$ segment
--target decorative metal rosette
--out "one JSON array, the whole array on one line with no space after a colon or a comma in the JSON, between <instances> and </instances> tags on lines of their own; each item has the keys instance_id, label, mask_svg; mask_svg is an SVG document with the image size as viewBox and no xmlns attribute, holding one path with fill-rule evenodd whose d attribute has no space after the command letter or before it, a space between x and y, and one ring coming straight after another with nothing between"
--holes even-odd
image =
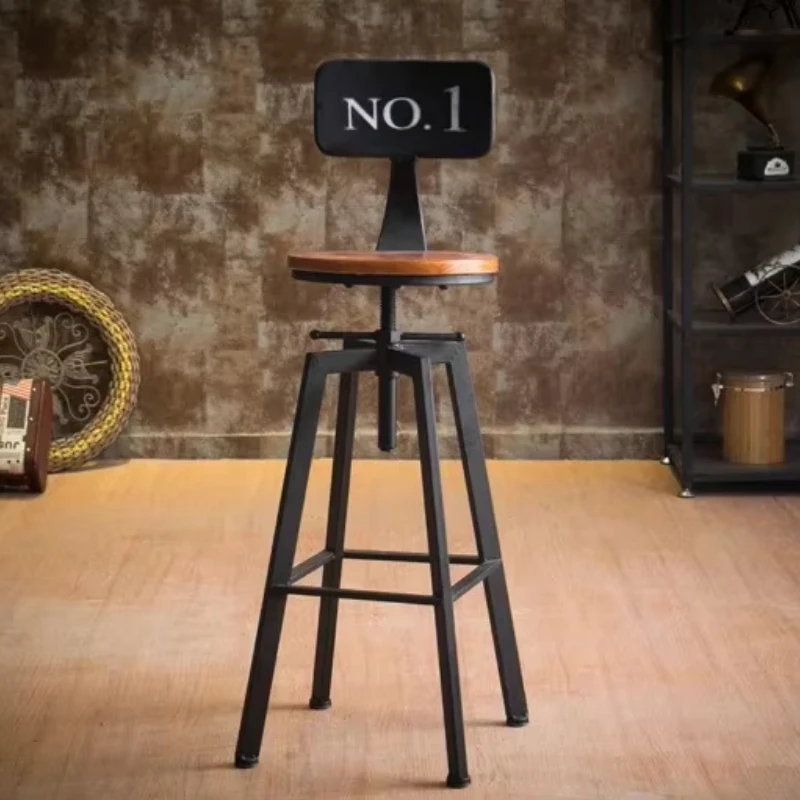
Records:
<instances>
[{"instance_id":1,"label":"decorative metal rosette","mask_svg":"<svg viewBox=\"0 0 800 800\"><path fill-rule=\"evenodd\" d=\"M20 378L45 378L53 390L54 433L49 457L51 473L82 465L102 452L117 438L134 409L140 382L140 364L134 337L127 323L108 297L85 281L55 270L25 269L0 278L0 380L16 380Z\"/></svg>"}]
</instances>

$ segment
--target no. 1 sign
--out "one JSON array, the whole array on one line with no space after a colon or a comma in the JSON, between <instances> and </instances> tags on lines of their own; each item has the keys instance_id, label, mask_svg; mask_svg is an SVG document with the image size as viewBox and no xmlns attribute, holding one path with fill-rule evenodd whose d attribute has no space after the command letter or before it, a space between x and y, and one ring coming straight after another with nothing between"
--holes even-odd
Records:
<instances>
[{"instance_id":1,"label":"no. 1 sign","mask_svg":"<svg viewBox=\"0 0 800 800\"><path fill-rule=\"evenodd\" d=\"M315 136L319 148L328 155L360 157L478 158L491 148L494 129L494 82L491 69L481 62L427 61L338 60L324 63L317 71L315 78Z\"/></svg>"}]
</instances>

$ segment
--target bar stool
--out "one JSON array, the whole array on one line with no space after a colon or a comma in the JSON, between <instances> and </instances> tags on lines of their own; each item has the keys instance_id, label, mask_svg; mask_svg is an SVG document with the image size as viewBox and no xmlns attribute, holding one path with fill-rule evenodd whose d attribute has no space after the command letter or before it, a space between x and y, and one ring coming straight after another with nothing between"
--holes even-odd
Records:
<instances>
[{"instance_id":1,"label":"bar stool","mask_svg":"<svg viewBox=\"0 0 800 800\"><path fill-rule=\"evenodd\" d=\"M387 96L386 89L426 110L426 119L437 119L431 108L440 91L469 86L472 105L459 107L459 128L473 138L458 141L458 158L486 150L485 125L468 126L470 119L485 122L487 75L490 113L493 106L493 83L487 66L473 62L335 61L320 66L315 81L316 140L322 150L337 155L387 154L392 160L389 192L377 252L297 252L288 258L294 280L380 287L380 327L373 331L313 331L312 339L341 340L342 349L307 353L305 361L236 750L235 766L248 769L258 762L288 595L308 595L321 598L310 708L329 708L339 598L430 605L434 608L448 766L447 787L460 788L469 784L454 618L454 601L482 582L485 591L507 723L514 728L528 723L528 711L464 337L459 333L409 333L398 330L395 319L396 292L403 287L489 284L499 270L494 255L427 250L416 182L416 157L434 152L453 153L452 142L433 144L425 135L397 140L394 129L380 139L372 126L350 138L341 136L346 118L335 98ZM344 542L355 427L358 377L361 372L377 373L379 390L378 446L387 453L396 447L395 389L398 376L408 376L413 382L428 545L428 553L348 549ZM450 555L446 541L431 371L436 366L446 367L476 542L476 554ZM326 379L333 374L340 376L328 523L324 550L295 566L294 560ZM430 595L348 589L341 586L343 559L429 563L432 589ZM451 584L449 564L473 565L473 571ZM322 567L321 587L299 586L298 581ZM388 117L403 131L399 120Z\"/></svg>"}]
</instances>

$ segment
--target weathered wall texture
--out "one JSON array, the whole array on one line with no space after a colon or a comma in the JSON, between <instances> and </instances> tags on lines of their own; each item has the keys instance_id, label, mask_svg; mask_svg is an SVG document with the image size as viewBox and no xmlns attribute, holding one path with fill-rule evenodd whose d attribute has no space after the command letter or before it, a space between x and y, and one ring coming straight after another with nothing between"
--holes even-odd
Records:
<instances>
[{"instance_id":1,"label":"weathered wall texture","mask_svg":"<svg viewBox=\"0 0 800 800\"><path fill-rule=\"evenodd\" d=\"M121 448L141 455L276 455L285 452L307 334L315 326L364 328L376 325L376 292L295 284L288 278L284 257L291 248L372 248L376 242L388 172L385 164L325 159L312 140L312 77L318 62L334 56L483 58L496 70L498 93L496 147L482 161L425 163L421 181L431 247L495 251L503 262L497 286L447 291L406 289L399 316L408 329L462 329L468 334L488 449L496 457L621 455L653 452L658 438L661 364L658 313L660 202L658 194L660 71L653 5L645 0L190 0L50 0L0 0L0 271L30 266L59 268L89 280L108 293L126 314L139 340L144 372L140 403ZM363 381L361 453L374 453L374 383ZM409 392L401 392L402 429L409 431L412 418ZM717 226L728 225L734 207L722 203L715 210ZM439 399L448 451L449 406ZM328 402L322 426L331 429L333 404Z\"/></svg>"}]
</instances>

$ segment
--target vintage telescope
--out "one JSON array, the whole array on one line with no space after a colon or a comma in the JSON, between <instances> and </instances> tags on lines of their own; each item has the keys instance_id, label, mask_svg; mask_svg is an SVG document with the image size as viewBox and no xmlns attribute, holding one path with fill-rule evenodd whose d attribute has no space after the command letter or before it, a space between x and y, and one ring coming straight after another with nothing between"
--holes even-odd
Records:
<instances>
[{"instance_id":1,"label":"vintage telescope","mask_svg":"<svg viewBox=\"0 0 800 800\"><path fill-rule=\"evenodd\" d=\"M755 305L766 319L777 324L789 324L796 323L800 304L800 244L780 253L741 275L721 285L711 284L712 290L732 319Z\"/></svg>"}]
</instances>

